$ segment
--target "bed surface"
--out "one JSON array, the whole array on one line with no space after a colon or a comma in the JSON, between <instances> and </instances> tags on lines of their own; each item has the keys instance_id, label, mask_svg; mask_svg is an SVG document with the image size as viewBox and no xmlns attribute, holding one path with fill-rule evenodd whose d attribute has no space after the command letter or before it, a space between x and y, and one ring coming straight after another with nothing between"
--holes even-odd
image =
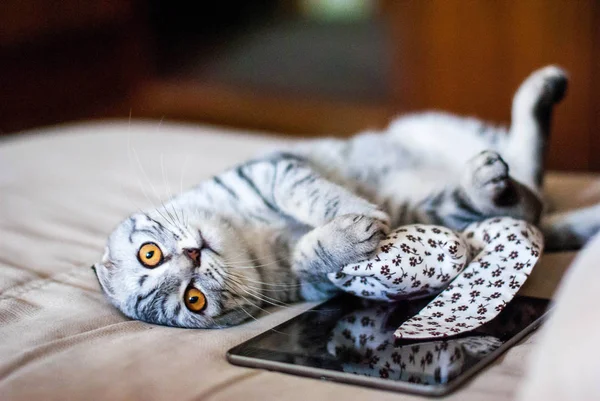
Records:
<instances>
[{"instance_id":1,"label":"bed surface","mask_svg":"<svg viewBox=\"0 0 600 401\"><path fill-rule=\"evenodd\" d=\"M350 399L408 400L416 397L232 366L225 361L226 350L312 306L307 303L274 310L255 321L226 330L189 330L156 326L126 319L104 299L90 266L101 258L107 234L124 218L138 208L143 209L224 169L282 141L278 138L207 127L141 122L107 122L61 126L15 135L0 142L0 400L64 400L68 399L105 400L221 400L284 399L289 400ZM522 382L529 355L538 338L537 332L508 352L489 368L448 399L466 400L512 400ZM556 207L565 208L587 204L600 198L600 179L592 175L551 174L546 186ZM545 254L523 292L531 295L550 296L563 272L572 260L574 253Z\"/></svg>"}]
</instances>

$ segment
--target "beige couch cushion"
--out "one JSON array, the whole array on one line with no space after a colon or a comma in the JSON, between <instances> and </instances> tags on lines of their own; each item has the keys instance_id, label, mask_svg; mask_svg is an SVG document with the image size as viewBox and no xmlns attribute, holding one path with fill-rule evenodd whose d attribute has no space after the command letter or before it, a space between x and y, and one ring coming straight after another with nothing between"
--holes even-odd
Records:
<instances>
[{"instance_id":1,"label":"beige couch cushion","mask_svg":"<svg viewBox=\"0 0 600 401\"><path fill-rule=\"evenodd\" d=\"M0 142L0 399L5 400L100 400L291 399L410 399L416 397L232 366L224 360L227 349L293 316L312 305L304 304L272 311L256 321L226 330L189 330L155 326L126 319L105 301L89 266L100 258L106 236L119 221L138 208L145 208L172 193L188 187L280 140L262 135L250 135L212 128L138 122L131 124L117 122L62 126L14 136ZM537 339L535 335L507 352L498 362L449 398L465 400L511 400L522 378L524 361ZM589 187L600 183L594 176L553 175L549 181L555 204L561 208L590 201ZM536 295L550 295L573 254L546 255L524 292Z\"/></svg>"}]
</instances>

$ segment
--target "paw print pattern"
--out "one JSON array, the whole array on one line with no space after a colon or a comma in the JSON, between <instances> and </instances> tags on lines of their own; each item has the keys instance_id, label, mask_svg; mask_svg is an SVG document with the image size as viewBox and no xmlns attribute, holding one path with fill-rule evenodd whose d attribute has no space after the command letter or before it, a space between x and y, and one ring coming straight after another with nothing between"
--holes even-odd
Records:
<instances>
[{"instance_id":1,"label":"paw print pattern","mask_svg":"<svg viewBox=\"0 0 600 401\"><path fill-rule=\"evenodd\" d=\"M533 226L525 222L511 218L495 218L472 224L460 235L442 227L422 225L411 225L395 230L382 241L375 256L369 260L342 267L341 271L327 275L332 283L344 291L369 299L391 301L418 298L434 294L440 294L415 317L405 322L395 333L398 337L414 339L434 338L455 335L478 327L495 317L514 296L524 283L541 254L543 247L543 239L540 232Z\"/></svg>"},{"instance_id":2,"label":"paw print pattern","mask_svg":"<svg viewBox=\"0 0 600 401\"><path fill-rule=\"evenodd\" d=\"M392 301L437 294L447 286L466 266L469 248L459 234L449 231L444 227L421 225L408 225L393 231L380 243L376 254L372 259L342 267L341 272L331 273L327 276L338 288L358 294L365 298L376 300ZM361 280L349 280L353 277L361 277Z\"/></svg>"},{"instance_id":3,"label":"paw print pattern","mask_svg":"<svg viewBox=\"0 0 600 401\"><path fill-rule=\"evenodd\" d=\"M480 250L462 273L456 276L449 287L443 291L414 317L403 323L394 334L397 338L418 339L426 339L451 336L472 330L491 320L500 313L524 283L542 253L543 247L543 237L538 229L526 222L507 217L492 219L470 225L462 234L471 251Z\"/></svg>"},{"instance_id":4,"label":"paw print pattern","mask_svg":"<svg viewBox=\"0 0 600 401\"><path fill-rule=\"evenodd\" d=\"M497 337L486 336L451 339L444 339L403 346L393 346L392 329L387 329L385 323L395 308L391 307L382 306L372 307L356 311L340 319L331 332L327 346L327 352L340 361L345 372L387 379L409 381L430 384L446 383L464 369L464 365L469 360L464 356L469 355L481 357L492 352L502 344Z\"/></svg>"}]
</instances>

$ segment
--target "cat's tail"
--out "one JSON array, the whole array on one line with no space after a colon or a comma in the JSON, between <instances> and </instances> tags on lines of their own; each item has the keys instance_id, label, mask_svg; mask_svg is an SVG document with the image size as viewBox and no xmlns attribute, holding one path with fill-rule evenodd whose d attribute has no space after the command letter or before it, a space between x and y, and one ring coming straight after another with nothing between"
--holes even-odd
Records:
<instances>
[{"instance_id":1,"label":"cat's tail","mask_svg":"<svg viewBox=\"0 0 600 401\"><path fill-rule=\"evenodd\" d=\"M577 250L583 247L591 237L600 231L600 203L595 205L563 212L552 213L543 217L540 223L540 227L545 237L545 251L558 251Z\"/></svg>"}]
</instances>

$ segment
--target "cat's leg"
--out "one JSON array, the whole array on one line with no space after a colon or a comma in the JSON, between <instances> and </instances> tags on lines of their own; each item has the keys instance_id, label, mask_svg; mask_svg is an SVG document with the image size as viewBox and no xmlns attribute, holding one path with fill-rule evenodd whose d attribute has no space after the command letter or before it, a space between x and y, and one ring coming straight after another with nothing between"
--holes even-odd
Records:
<instances>
[{"instance_id":1,"label":"cat's leg","mask_svg":"<svg viewBox=\"0 0 600 401\"><path fill-rule=\"evenodd\" d=\"M350 214L337 217L325 225L314 229L301 237L295 246L292 253L292 269L302 283L302 298L307 299L319 299L332 294L336 289L327 278L327 274L339 271L345 265L369 258L377 248L380 242L386 235L387 227L381 220L363 215Z\"/></svg>"},{"instance_id":2,"label":"cat's leg","mask_svg":"<svg viewBox=\"0 0 600 401\"><path fill-rule=\"evenodd\" d=\"M542 184L544 168L544 160L550 133L552 113L555 105L563 99L567 88L567 76L563 70L555 66L548 66L532 73L521 85L513 98L510 135L503 155L510 166L514 177L521 182L534 190L539 191Z\"/></svg>"},{"instance_id":3,"label":"cat's leg","mask_svg":"<svg viewBox=\"0 0 600 401\"><path fill-rule=\"evenodd\" d=\"M584 246L590 238L600 231L600 203L592 206L547 215L543 217L540 226L545 238L545 249L548 251L558 251L577 250Z\"/></svg>"},{"instance_id":4,"label":"cat's leg","mask_svg":"<svg viewBox=\"0 0 600 401\"><path fill-rule=\"evenodd\" d=\"M535 193L510 176L508 166L497 152L485 151L468 161L459 183L441 185L437 182L431 181L431 185L427 185L423 178L419 178L421 188L428 188L427 192L416 197L398 185L393 193L388 193L384 204L392 219L393 225L421 223L442 225L459 231L474 222L497 216L509 216L535 222L539 220L542 204Z\"/></svg>"},{"instance_id":5,"label":"cat's leg","mask_svg":"<svg viewBox=\"0 0 600 401\"><path fill-rule=\"evenodd\" d=\"M348 214L357 214L377 219L389 226L389 217L376 205L324 177L315 170L306 162L300 159L283 155L276 155L262 162L256 162L237 169L237 175L243 178L245 186L252 189L251 195L256 194L268 208L288 218L309 226L318 227L326 224L337 216Z\"/></svg>"},{"instance_id":6,"label":"cat's leg","mask_svg":"<svg viewBox=\"0 0 600 401\"><path fill-rule=\"evenodd\" d=\"M424 223L443 225L456 230L461 230L473 222L496 216L510 216L537 223L541 212L542 204L534 192L511 177L507 163L496 152L484 151L468 161L459 183L442 185L432 181L430 186L425 181L426 177L420 178L420 187L429 189L418 197L398 185L393 193L388 192L384 206L392 217L393 226L405 224Z\"/></svg>"},{"instance_id":7,"label":"cat's leg","mask_svg":"<svg viewBox=\"0 0 600 401\"><path fill-rule=\"evenodd\" d=\"M522 219L539 225L545 237L545 250L550 251L560 251L580 249L591 237L600 231L600 204L568 211L546 215L539 222L539 217L542 211L542 204L537 195L527 187L514 179L510 176L508 166L496 152L484 152L470 161L462 185L463 190L466 195L466 202L470 202L475 213L481 213L481 217L504 216L509 216Z\"/></svg>"}]
</instances>

